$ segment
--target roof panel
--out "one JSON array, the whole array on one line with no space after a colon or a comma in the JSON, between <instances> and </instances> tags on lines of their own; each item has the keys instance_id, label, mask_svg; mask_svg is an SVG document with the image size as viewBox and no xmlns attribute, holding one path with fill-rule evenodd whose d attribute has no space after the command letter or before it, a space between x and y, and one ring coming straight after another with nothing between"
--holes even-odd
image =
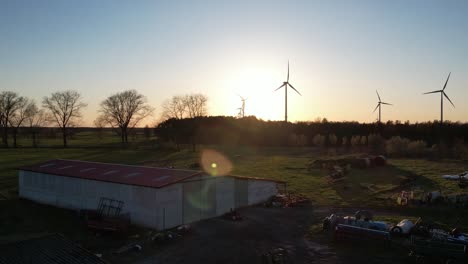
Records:
<instances>
[{"instance_id":1,"label":"roof panel","mask_svg":"<svg viewBox=\"0 0 468 264\"><path fill-rule=\"evenodd\" d=\"M171 184L176 183L202 173L200 171L172 169L129 165L103 163L83 161L57 159L34 165L21 167L20 170L71 177L110 182L158 188Z\"/></svg>"},{"instance_id":2,"label":"roof panel","mask_svg":"<svg viewBox=\"0 0 468 264\"><path fill-rule=\"evenodd\" d=\"M141 186L159 188L185 180L204 173L200 171L175 169L128 165L93 162L85 161L57 159L34 165L21 167L19 170L35 172L62 176L78 178L101 181ZM239 178L238 179L271 181L281 183L286 183L283 181L274 180L262 178L237 176L231 175L225 175L229 177ZM59 169L64 167L72 168L74 169Z\"/></svg>"}]
</instances>

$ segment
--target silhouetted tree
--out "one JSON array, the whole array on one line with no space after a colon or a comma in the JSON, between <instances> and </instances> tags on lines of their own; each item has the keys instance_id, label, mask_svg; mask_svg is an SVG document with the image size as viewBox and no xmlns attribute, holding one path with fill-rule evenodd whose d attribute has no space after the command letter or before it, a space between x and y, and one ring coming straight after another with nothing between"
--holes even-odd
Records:
<instances>
[{"instance_id":1,"label":"silhouetted tree","mask_svg":"<svg viewBox=\"0 0 468 264\"><path fill-rule=\"evenodd\" d=\"M163 110L162 115L164 120L172 118L181 119L187 117L187 106L185 102L184 96L173 96L171 99L163 103L162 108Z\"/></svg>"},{"instance_id":2,"label":"silhouetted tree","mask_svg":"<svg viewBox=\"0 0 468 264\"><path fill-rule=\"evenodd\" d=\"M13 135L13 144L16 149L17 145L17 137L20 126L22 126L24 121L35 114L35 111L37 111L37 107L34 101L32 101L26 98L23 98L18 104L15 112L9 120L9 123L12 129Z\"/></svg>"},{"instance_id":3,"label":"silhouetted tree","mask_svg":"<svg viewBox=\"0 0 468 264\"><path fill-rule=\"evenodd\" d=\"M135 90L129 90L123 92L117 93L109 97L102 102L100 112L102 117L111 127L120 129L121 141L123 143L128 143L128 138L129 130L135 127L141 121L150 115L154 110L147 102L146 97L140 94Z\"/></svg>"},{"instance_id":4,"label":"silhouetted tree","mask_svg":"<svg viewBox=\"0 0 468 264\"><path fill-rule=\"evenodd\" d=\"M201 94L189 94L191 95L186 95L184 98L184 103L186 106L189 119L190 118L205 116L207 113L207 103L208 99L205 95Z\"/></svg>"},{"instance_id":5,"label":"silhouetted tree","mask_svg":"<svg viewBox=\"0 0 468 264\"><path fill-rule=\"evenodd\" d=\"M103 131L106 124L106 120L102 117L104 116L98 116L93 122L96 129L97 135L98 138L101 139L103 138Z\"/></svg>"},{"instance_id":6,"label":"silhouetted tree","mask_svg":"<svg viewBox=\"0 0 468 264\"><path fill-rule=\"evenodd\" d=\"M22 104L25 98L18 95L17 93L9 91L4 91L0 93L0 126L2 134L2 144L8 148L8 129L10 125L11 119L16 113L18 109Z\"/></svg>"},{"instance_id":7,"label":"silhouetted tree","mask_svg":"<svg viewBox=\"0 0 468 264\"><path fill-rule=\"evenodd\" d=\"M35 103L31 107L30 111L31 111L25 121L29 127L32 139L32 144L35 149L37 146L37 135L39 128L46 124L47 120L45 113L43 109L39 109Z\"/></svg>"},{"instance_id":8,"label":"silhouetted tree","mask_svg":"<svg viewBox=\"0 0 468 264\"><path fill-rule=\"evenodd\" d=\"M74 124L81 116L81 110L88 105L81 101L81 95L77 91L71 90L66 90L68 91L54 92L49 97L44 97L43 102L43 106L50 114L51 121L56 123L61 130L63 139L63 146L67 147L68 128Z\"/></svg>"}]
</instances>

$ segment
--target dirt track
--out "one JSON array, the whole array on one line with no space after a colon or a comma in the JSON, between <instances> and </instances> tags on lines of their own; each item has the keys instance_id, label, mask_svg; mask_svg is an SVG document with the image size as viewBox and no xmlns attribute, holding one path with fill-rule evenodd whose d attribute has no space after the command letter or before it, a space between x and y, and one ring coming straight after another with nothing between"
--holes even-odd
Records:
<instances>
[{"instance_id":1,"label":"dirt track","mask_svg":"<svg viewBox=\"0 0 468 264\"><path fill-rule=\"evenodd\" d=\"M179 240L156 250L154 254L138 264L160 263L262 263L261 255L279 247L286 249L287 253L288 263L401 263L402 259L396 259L392 256L383 256L378 252L361 247L349 249L338 249L323 241L313 238L309 239L305 237L311 224L318 221L325 212L314 213L312 208L270 208L254 207L241 210L240 212L246 219L237 223L219 218L202 221L193 225L193 233Z\"/></svg>"}]
</instances>

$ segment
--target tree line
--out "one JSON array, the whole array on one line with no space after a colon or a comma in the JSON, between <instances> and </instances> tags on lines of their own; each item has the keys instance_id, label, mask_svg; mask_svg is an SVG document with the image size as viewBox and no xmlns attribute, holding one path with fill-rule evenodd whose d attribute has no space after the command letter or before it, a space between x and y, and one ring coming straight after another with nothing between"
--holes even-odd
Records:
<instances>
[{"instance_id":1,"label":"tree line","mask_svg":"<svg viewBox=\"0 0 468 264\"><path fill-rule=\"evenodd\" d=\"M68 147L68 140L70 136L70 129L82 126L82 111L87 105L83 100L81 94L73 90L55 92L48 96L43 97L40 106L33 100L12 91L0 91L0 133L2 146L10 147L9 137L13 138L13 146L17 148L17 136L20 128L27 128L31 135L33 147L37 147L37 133L41 127L54 126L60 129L64 147ZM130 131L140 125L142 121L153 114L154 108L147 101L147 97L134 90L128 90L110 95L100 103L98 110L99 114L94 123L96 129L111 128L120 136L122 143L128 143ZM208 98L202 94L190 94L181 96L175 96L163 104L163 118L170 118L175 117L180 118L201 116L207 114L207 104Z\"/></svg>"},{"instance_id":2,"label":"tree line","mask_svg":"<svg viewBox=\"0 0 468 264\"><path fill-rule=\"evenodd\" d=\"M208 98L202 94L175 95L163 103L161 109L162 122L155 127L154 132L160 140L173 142L179 148L181 144L191 144L193 149L199 144L238 144L258 146L326 146L342 147L368 144L370 135L378 135L385 139L399 137L414 141L420 140L429 145L442 144L450 146L468 140L468 123L448 122L441 124L437 121L415 123L395 121L383 123L333 122L323 119L307 122L286 123L282 121L264 121L253 116L238 118L227 116L208 116L207 102ZM82 111L87 105L77 91L69 90L51 93L43 98L40 105L33 100L11 91L0 91L0 134L3 146L10 146L9 138L13 138L13 146L17 147L17 136L20 128L26 128L32 139L33 146L37 146L37 133L41 127L54 126L59 129L63 140L63 147L67 146L71 128L82 127ZM153 115L154 109L147 101L146 97L135 90L128 90L110 95L99 104L99 114L94 123L95 129L110 128L120 137L122 143L128 143L130 131L139 126L145 118Z\"/></svg>"},{"instance_id":3,"label":"tree line","mask_svg":"<svg viewBox=\"0 0 468 264\"><path fill-rule=\"evenodd\" d=\"M238 118L227 116L214 116L209 117L181 118L169 118L155 127L155 134L163 140L173 142L178 148L182 144L190 144L194 147L198 144L217 144L263 146L301 146L344 147L368 145L380 137L384 140L394 137L399 137L414 141L423 141L426 145L442 144L449 146L468 140L468 124L447 122L442 125L437 121L416 123L393 121L382 123L336 122L330 122L326 119L309 122L286 123L282 121L264 121L253 116Z\"/></svg>"}]
</instances>

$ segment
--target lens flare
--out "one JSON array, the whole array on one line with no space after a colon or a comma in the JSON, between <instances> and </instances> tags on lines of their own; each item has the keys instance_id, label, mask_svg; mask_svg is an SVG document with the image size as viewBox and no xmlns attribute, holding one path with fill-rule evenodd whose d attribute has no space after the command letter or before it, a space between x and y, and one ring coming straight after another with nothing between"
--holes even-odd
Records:
<instances>
[{"instance_id":1,"label":"lens flare","mask_svg":"<svg viewBox=\"0 0 468 264\"><path fill-rule=\"evenodd\" d=\"M221 176L229 174L232 170L232 164L230 160L226 156L219 152L211 149L206 149L202 151L200 164L204 171L210 175L215 176Z\"/></svg>"}]
</instances>

